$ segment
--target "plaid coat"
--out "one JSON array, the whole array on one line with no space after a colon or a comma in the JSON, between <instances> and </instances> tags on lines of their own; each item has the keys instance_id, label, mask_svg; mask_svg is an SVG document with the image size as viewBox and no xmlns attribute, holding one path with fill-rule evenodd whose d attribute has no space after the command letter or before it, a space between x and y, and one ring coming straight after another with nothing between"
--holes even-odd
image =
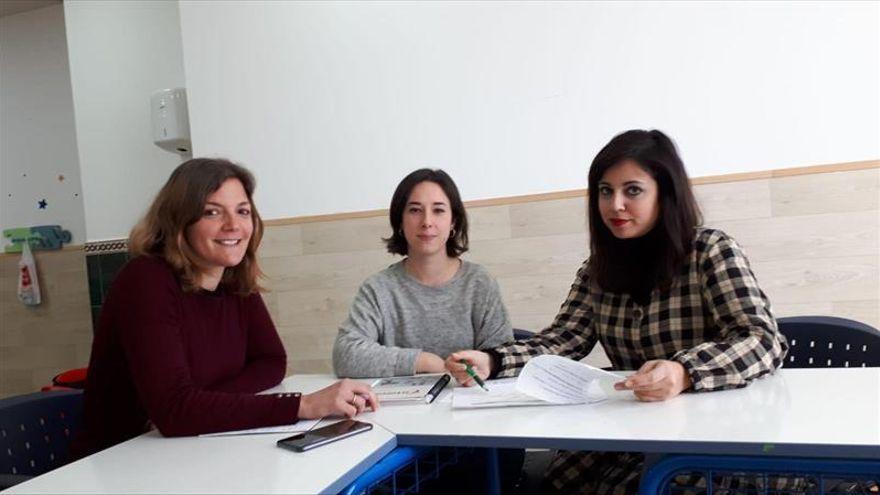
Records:
<instances>
[{"instance_id":1,"label":"plaid coat","mask_svg":"<svg viewBox=\"0 0 880 495\"><path fill-rule=\"evenodd\" d=\"M587 356L597 342L601 342L615 370L635 370L649 360L664 359L680 362L689 374L696 392L744 387L751 380L771 372L781 366L787 350L785 338L778 330L766 295L762 292L742 250L734 240L720 230L699 228L696 232L695 248L689 261L668 291L653 290L648 305L640 306L627 294L604 292L589 280L586 261L579 270L569 293L551 326L529 339L492 349L500 360L499 377L515 376L531 357L543 354L556 354L579 360ZM638 453L560 452L548 468L545 481L560 493L598 493L621 494L636 493L644 458Z\"/></svg>"}]
</instances>

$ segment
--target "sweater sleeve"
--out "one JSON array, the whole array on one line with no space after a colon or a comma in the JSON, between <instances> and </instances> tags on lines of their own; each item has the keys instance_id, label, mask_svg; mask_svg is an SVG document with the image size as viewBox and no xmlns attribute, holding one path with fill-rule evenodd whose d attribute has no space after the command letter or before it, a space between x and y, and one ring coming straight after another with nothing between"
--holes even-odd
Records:
<instances>
[{"instance_id":1,"label":"sweater sleeve","mask_svg":"<svg viewBox=\"0 0 880 495\"><path fill-rule=\"evenodd\" d=\"M720 233L722 237L714 242L700 260L702 296L711 311L715 324L719 331L716 339L676 353L672 358L684 366L691 378L694 391L703 391L743 387L751 380L771 372L780 366L787 352L787 342L778 329L766 296L760 288L745 255L734 240Z\"/></svg>"},{"instance_id":2,"label":"sweater sleeve","mask_svg":"<svg viewBox=\"0 0 880 495\"><path fill-rule=\"evenodd\" d=\"M485 272L484 282L485 286L484 297L481 302L481 317L475 329L475 349L485 349L495 347L513 341L513 331L506 307L503 303L499 287L496 280Z\"/></svg>"},{"instance_id":3,"label":"sweater sleeve","mask_svg":"<svg viewBox=\"0 0 880 495\"><path fill-rule=\"evenodd\" d=\"M594 330L593 312L590 302L590 284L587 273L587 262L585 262L577 273L575 280L552 325L528 339L504 345L490 350L490 352L500 365L497 370L497 377L507 377L516 375L523 366L533 357L544 354L560 355L575 360L580 360L588 355L598 340Z\"/></svg>"},{"instance_id":4,"label":"sweater sleeve","mask_svg":"<svg viewBox=\"0 0 880 495\"><path fill-rule=\"evenodd\" d=\"M188 364L187 353L181 335L186 329L181 326L182 304L177 280L167 267L157 267L158 262L142 263L126 273L127 277L114 286L114 291L119 290L127 310L124 324L120 325L120 339L135 388L151 422L166 436L182 436L293 423L297 421L300 394L255 395L248 393L225 392L204 390L194 384Z\"/></svg>"},{"instance_id":5,"label":"sweater sleeve","mask_svg":"<svg viewBox=\"0 0 880 495\"><path fill-rule=\"evenodd\" d=\"M334 370L337 376L354 378L414 375L416 361L421 350L383 345L383 334L387 329L383 328L382 310L375 289L367 281L359 289L352 304L349 315L345 322L340 326L333 350L333 360Z\"/></svg>"},{"instance_id":6,"label":"sweater sleeve","mask_svg":"<svg viewBox=\"0 0 880 495\"><path fill-rule=\"evenodd\" d=\"M211 391L242 393L256 393L277 385L284 377L286 370L286 354L282 343L262 298L259 294L253 294L241 300L243 316L242 320L247 334L246 362L244 367L239 374L224 381L210 385Z\"/></svg>"}]
</instances>

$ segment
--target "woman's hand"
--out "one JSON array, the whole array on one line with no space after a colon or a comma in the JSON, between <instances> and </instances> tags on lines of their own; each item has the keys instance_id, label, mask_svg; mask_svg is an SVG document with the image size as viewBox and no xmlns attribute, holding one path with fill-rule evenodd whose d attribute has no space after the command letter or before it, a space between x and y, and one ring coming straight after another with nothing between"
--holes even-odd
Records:
<instances>
[{"instance_id":1,"label":"woman's hand","mask_svg":"<svg viewBox=\"0 0 880 495\"><path fill-rule=\"evenodd\" d=\"M328 416L346 416L350 418L365 411L366 407L371 407L374 411L379 409L379 403L378 399L368 384L348 379L343 379L325 388L311 394L301 396L298 418L303 419L316 419Z\"/></svg>"},{"instance_id":2,"label":"woman's hand","mask_svg":"<svg viewBox=\"0 0 880 495\"><path fill-rule=\"evenodd\" d=\"M467 350L452 353L445 361L446 370L463 386L472 386L476 383L466 372L466 366L459 361L463 360L469 363L477 375L483 380L487 379L491 372L492 359L489 354L481 351Z\"/></svg>"},{"instance_id":3,"label":"woman's hand","mask_svg":"<svg viewBox=\"0 0 880 495\"><path fill-rule=\"evenodd\" d=\"M630 376L625 380L614 385L616 390L632 390L637 398L642 401L663 401L674 397L692 386L691 380L683 365L676 361L664 360L654 360L646 362L635 374Z\"/></svg>"},{"instance_id":4,"label":"woman's hand","mask_svg":"<svg viewBox=\"0 0 880 495\"><path fill-rule=\"evenodd\" d=\"M421 351L416 359L415 373L441 373L445 371L445 365L443 359L438 355L428 352Z\"/></svg>"}]
</instances>

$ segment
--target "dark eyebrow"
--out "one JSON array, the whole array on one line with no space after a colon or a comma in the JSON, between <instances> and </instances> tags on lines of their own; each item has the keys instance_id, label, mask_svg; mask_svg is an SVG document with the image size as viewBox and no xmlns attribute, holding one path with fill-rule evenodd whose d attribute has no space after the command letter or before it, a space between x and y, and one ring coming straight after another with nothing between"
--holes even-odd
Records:
<instances>
[{"instance_id":1,"label":"dark eyebrow","mask_svg":"<svg viewBox=\"0 0 880 495\"><path fill-rule=\"evenodd\" d=\"M216 206L220 207L223 207L224 205L215 202L207 201L205 206L210 205ZM239 206L246 205L250 205L250 201L244 201L235 206Z\"/></svg>"},{"instance_id":2,"label":"dark eyebrow","mask_svg":"<svg viewBox=\"0 0 880 495\"><path fill-rule=\"evenodd\" d=\"M634 180L630 180L632 181L628 181L623 184L624 186L636 184L637 185L644 185L645 183L644 181ZM606 181L600 181L597 185L602 185L611 186L611 184Z\"/></svg>"}]
</instances>

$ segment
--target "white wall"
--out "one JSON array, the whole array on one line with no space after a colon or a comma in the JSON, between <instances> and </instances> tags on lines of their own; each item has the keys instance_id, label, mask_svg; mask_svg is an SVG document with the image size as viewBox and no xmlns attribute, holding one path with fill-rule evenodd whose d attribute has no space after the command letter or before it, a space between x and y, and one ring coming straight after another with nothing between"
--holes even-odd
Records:
<instances>
[{"instance_id":1,"label":"white wall","mask_svg":"<svg viewBox=\"0 0 880 495\"><path fill-rule=\"evenodd\" d=\"M177 2L132 0L120 1L98 0L64 1L70 58L71 76L85 204L88 241L124 238L180 160L176 155L164 151L152 144L149 101L152 92L159 89L184 85L180 29Z\"/></svg>"},{"instance_id":2,"label":"white wall","mask_svg":"<svg viewBox=\"0 0 880 495\"><path fill-rule=\"evenodd\" d=\"M37 10L0 17L0 206L0 229L58 224L72 233L72 243L81 245L85 240L85 226L68 62L63 9L61 4ZM46 199L46 209L40 209L37 202ZM5 237L0 244L7 245Z\"/></svg>"},{"instance_id":3,"label":"white wall","mask_svg":"<svg viewBox=\"0 0 880 495\"><path fill-rule=\"evenodd\" d=\"M180 11L194 153L236 158L257 172L259 205L267 219L387 207L393 187L406 172L421 166L444 167L457 181L466 200L585 187L586 167L600 147L616 133L629 128L661 128L677 140L692 176L880 158L880 6L877 2L685 3L363 2L207 2L182 0Z\"/></svg>"}]
</instances>

